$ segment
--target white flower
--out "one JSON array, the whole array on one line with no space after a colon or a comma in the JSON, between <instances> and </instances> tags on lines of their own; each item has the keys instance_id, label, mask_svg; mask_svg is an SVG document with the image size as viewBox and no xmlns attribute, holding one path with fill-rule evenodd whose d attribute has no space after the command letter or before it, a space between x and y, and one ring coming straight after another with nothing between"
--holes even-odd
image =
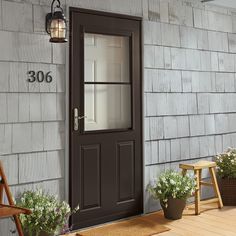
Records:
<instances>
[{"instance_id":1,"label":"white flower","mask_svg":"<svg viewBox=\"0 0 236 236\"><path fill-rule=\"evenodd\" d=\"M166 178L164 177L163 176L162 180L165 184L166 181Z\"/></svg>"}]
</instances>

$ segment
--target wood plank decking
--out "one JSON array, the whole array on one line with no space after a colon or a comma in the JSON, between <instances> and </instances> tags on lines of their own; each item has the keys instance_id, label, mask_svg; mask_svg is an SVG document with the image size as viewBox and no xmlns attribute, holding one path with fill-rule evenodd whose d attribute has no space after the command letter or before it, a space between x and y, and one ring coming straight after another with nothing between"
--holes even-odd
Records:
<instances>
[{"instance_id":1,"label":"wood plank decking","mask_svg":"<svg viewBox=\"0 0 236 236\"><path fill-rule=\"evenodd\" d=\"M190 206L184 212L183 218L179 220L174 221L168 220L163 217L163 211L158 212L158 214L154 214L156 219L158 223L167 227L172 230L167 232L155 235L158 236L236 236L236 207L225 207L222 209L215 208L217 204L210 204L201 206L201 214L197 216L195 214L194 207ZM76 233L73 233L68 236L76 236ZM101 225L97 227L102 227Z\"/></svg>"},{"instance_id":2,"label":"wood plank decking","mask_svg":"<svg viewBox=\"0 0 236 236\"><path fill-rule=\"evenodd\" d=\"M236 207L225 207L221 209L211 208L216 205L205 205L201 207L203 209L201 214L197 216L194 215L194 208L191 207L187 210L185 210L183 218L180 220L174 221L170 221L163 218L163 214L161 211L159 214L159 221L167 227L171 229L170 231L165 233L159 234L159 236L236 236Z\"/></svg>"}]
</instances>

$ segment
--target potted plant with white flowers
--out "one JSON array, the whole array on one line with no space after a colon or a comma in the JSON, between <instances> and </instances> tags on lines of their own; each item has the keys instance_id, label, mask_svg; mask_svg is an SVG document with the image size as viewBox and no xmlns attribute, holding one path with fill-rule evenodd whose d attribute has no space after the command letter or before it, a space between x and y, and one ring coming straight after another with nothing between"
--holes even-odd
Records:
<instances>
[{"instance_id":1,"label":"potted plant with white flowers","mask_svg":"<svg viewBox=\"0 0 236 236\"><path fill-rule=\"evenodd\" d=\"M70 207L65 201L60 201L54 196L45 193L41 190L36 191L27 191L23 193L20 199L16 202L17 206L27 208L32 211L32 215L20 215L20 218L24 232L24 236L51 236L64 234L70 231L68 223L70 216L78 211L80 207L76 207L73 211Z\"/></svg>"},{"instance_id":2,"label":"potted plant with white flowers","mask_svg":"<svg viewBox=\"0 0 236 236\"><path fill-rule=\"evenodd\" d=\"M163 209L165 218L175 220L182 218L182 214L184 209L186 205L187 198L191 196L194 192L196 187L196 180L188 175L184 176L180 173L170 170L168 170L162 174L154 184L149 186L148 189L151 194L155 199L159 199L162 209Z\"/></svg>"},{"instance_id":3,"label":"potted plant with white flowers","mask_svg":"<svg viewBox=\"0 0 236 236\"><path fill-rule=\"evenodd\" d=\"M234 148L229 148L226 152L216 156L217 171L218 179L219 186L222 198L223 204L226 206L235 206L236 204L236 149Z\"/></svg>"}]
</instances>

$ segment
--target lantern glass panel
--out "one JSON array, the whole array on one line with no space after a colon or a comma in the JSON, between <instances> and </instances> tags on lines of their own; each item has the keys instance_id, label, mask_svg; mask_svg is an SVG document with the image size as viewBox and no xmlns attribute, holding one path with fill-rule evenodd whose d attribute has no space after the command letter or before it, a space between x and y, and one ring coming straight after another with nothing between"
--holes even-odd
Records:
<instances>
[{"instance_id":1,"label":"lantern glass panel","mask_svg":"<svg viewBox=\"0 0 236 236\"><path fill-rule=\"evenodd\" d=\"M66 38L66 24L64 20L60 19L52 19L50 27L50 30L51 38Z\"/></svg>"}]
</instances>

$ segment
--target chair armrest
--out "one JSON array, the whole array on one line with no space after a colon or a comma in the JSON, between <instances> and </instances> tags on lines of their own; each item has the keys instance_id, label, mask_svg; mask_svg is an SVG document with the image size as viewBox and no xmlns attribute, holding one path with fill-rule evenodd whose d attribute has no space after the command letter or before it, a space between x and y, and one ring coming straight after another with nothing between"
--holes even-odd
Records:
<instances>
[{"instance_id":1,"label":"chair armrest","mask_svg":"<svg viewBox=\"0 0 236 236\"><path fill-rule=\"evenodd\" d=\"M28 209L19 207L12 205L10 205L0 204L0 209L2 207L13 208L11 209L21 210L22 212L22 214L27 214L28 215L32 214L32 211Z\"/></svg>"}]
</instances>

